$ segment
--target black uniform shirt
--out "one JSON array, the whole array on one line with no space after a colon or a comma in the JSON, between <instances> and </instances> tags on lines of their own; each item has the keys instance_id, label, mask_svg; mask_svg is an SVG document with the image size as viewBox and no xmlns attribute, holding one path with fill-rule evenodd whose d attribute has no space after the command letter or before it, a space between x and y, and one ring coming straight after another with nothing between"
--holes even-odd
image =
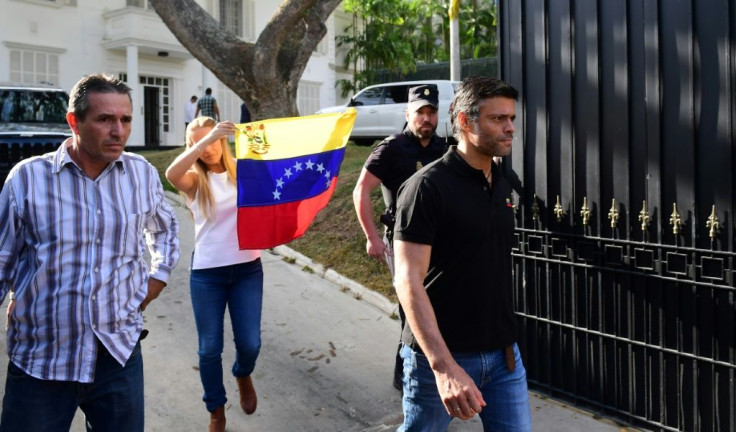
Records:
<instances>
[{"instance_id":1,"label":"black uniform shirt","mask_svg":"<svg viewBox=\"0 0 736 432\"><path fill-rule=\"evenodd\" d=\"M496 164L492 164L492 189L481 170L474 169L459 156L454 145L441 159L427 166L404 184L399 194L394 239L432 246L429 268L424 283L442 335L451 352L472 352L493 350L508 346L517 339L517 327L512 302L512 276L511 251L514 235L514 216L511 201L511 187ZM402 341L416 349L420 349L408 324L404 329Z\"/></svg>"},{"instance_id":2,"label":"black uniform shirt","mask_svg":"<svg viewBox=\"0 0 736 432\"><path fill-rule=\"evenodd\" d=\"M387 208L393 207L400 185L420 169L441 157L447 149L444 139L434 134L426 147L422 146L418 138L407 128L401 133L392 135L383 141L374 149L365 162L364 167L372 174L381 180L384 199Z\"/></svg>"}]
</instances>

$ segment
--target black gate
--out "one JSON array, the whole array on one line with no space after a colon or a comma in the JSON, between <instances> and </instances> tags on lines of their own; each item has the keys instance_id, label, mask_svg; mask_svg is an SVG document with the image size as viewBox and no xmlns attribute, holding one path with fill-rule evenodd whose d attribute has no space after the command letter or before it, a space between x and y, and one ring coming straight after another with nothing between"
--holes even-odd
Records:
<instances>
[{"instance_id":1,"label":"black gate","mask_svg":"<svg viewBox=\"0 0 736 432\"><path fill-rule=\"evenodd\" d=\"M532 387L654 430L736 431L736 316L734 203L736 188L736 2L729 0L499 0L501 77L521 91L514 148L504 167L515 182L518 244L515 250L516 306L522 325L521 346Z\"/></svg>"}]
</instances>

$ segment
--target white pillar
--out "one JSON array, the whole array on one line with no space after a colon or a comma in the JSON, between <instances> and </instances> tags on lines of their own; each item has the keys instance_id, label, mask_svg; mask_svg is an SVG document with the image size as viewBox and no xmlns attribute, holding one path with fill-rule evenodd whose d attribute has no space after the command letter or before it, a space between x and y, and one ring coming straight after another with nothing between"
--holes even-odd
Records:
<instances>
[{"instance_id":1,"label":"white pillar","mask_svg":"<svg viewBox=\"0 0 736 432\"><path fill-rule=\"evenodd\" d=\"M450 80L461 80L460 46L459 37L459 20L458 13L460 0L452 0L449 7L450 41Z\"/></svg>"},{"instance_id":2,"label":"white pillar","mask_svg":"<svg viewBox=\"0 0 736 432\"><path fill-rule=\"evenodd\" d=\"M127 80L128 85L131 89L132 107L132 130L128 141L128 145L135 146L145 146L144 125L145 120L143 109L143 103L144 99L141 87L139 83L138 64L138 47L135 45L128 45L126 48L126 58L127 62L126 66Z\"/></svg>"},{"instance_id":3,"label":"white pillar","mask_svg":"<svg viewBox=\"0 0 736 432\"><path fill-rule=\"evenodd\" d=\"M203 73L202 78L202 82L203 88L200 97L202 96L207 88L211 88L213 93L212 95L217 99L218 81L214 74L208 69L203 65L202 67Z\"/></svg>"}]
</instances>

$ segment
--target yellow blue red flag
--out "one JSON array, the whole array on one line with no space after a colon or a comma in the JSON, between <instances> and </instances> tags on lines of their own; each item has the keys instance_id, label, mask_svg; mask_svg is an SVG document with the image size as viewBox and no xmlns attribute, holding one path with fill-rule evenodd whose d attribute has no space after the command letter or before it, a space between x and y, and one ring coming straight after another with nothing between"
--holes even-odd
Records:
<instances>
[{"instance_id":1,"label":"yellow blue red flag","mask_svg":"<svg viewBox=\"0 0 736 432\"><path fill-rule=\"evenodd\" d=\"M274 119L238 125L236 141L238 204L238 236L240 249L264 249L286 243L303 235L318 212L328 204L336 186L337 178L347 142L355 120L355 109L349 108L346 112L289 118Z\"/></svg>"}]
</instances>

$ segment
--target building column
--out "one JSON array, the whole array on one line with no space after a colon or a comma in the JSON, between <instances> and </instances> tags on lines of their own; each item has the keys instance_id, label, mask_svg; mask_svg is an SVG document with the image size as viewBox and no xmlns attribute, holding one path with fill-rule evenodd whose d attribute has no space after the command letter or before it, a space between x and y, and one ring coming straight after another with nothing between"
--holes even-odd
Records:
<instances>
[{"instance_id":1,"label":"building column","mask_svg":"<svg viewBox=\"0 0 736 432\"><path fill-rule=\"evenodd\" d=\"M132 124L132 129L130 137L128 141L128 145L135 146L145 146L144 126L145 121L143 106L144 100L141 87L139 83L138 64L138 46L129 44L126 48L126 63L127 82L132 91L131 93L133 113Z\"/></svg>"}]
</instances>

